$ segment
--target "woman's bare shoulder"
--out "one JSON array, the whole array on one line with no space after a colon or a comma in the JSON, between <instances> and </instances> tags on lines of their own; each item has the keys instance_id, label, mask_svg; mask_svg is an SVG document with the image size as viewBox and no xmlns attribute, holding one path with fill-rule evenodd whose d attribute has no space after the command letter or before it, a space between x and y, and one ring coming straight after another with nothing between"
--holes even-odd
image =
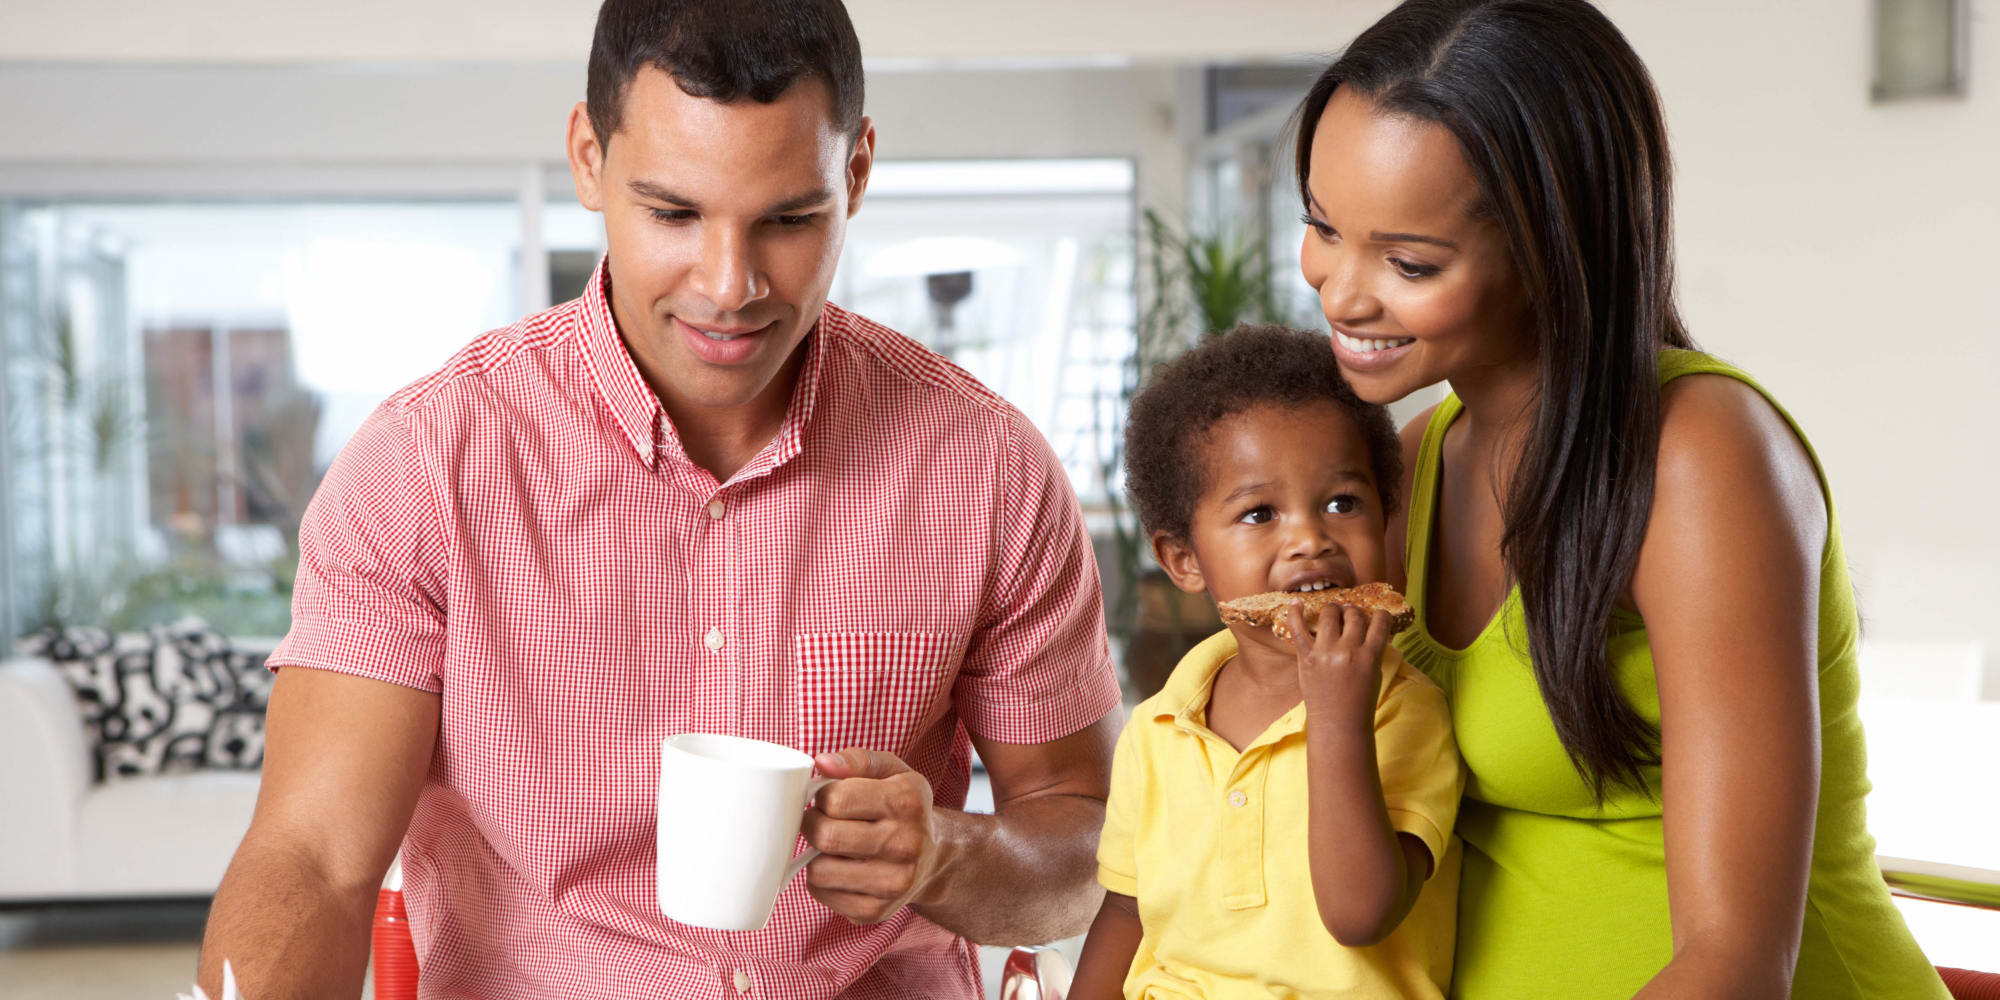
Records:
<instances>
[{"instance_id":1,"label":"woman's bare shoulder","mask_svg":"<svg viewBox=\"0 0 2000 1000\"><path fill-rule=\"evenodd\" d=\"M1692 579L1708 578L1728 568L1734 584L1754 589L1774 564L1802 560L1814 566L1828 531L1828 512L1819 475L1808 450L1779 410L1754 387L1730 376L1705 374L1681 377L1665 386L1652 509L1633 584L1634 595L1643 608L1648 591L1657 598L1674 593ZM1719 558L1725 553L1745 554L1755 551L1764 558L1745 560Z\"/></svg>"},{"instance_id":2,"label":"woman's bare shoulder","mask_svg":"<svg viewBox=\"0 0 2000 1000\"><path fill-rule=\"evenodd\" d=\"M1675 379L1663 388L1661 426L1655 487L1656 495L1690 493L1724 498L1744 489L1781 497L1788 505L1802 501L1824 507L1820 479L1809 452L1783 415L1758 389L1739 379L1720 374L1696 374Z\"/></svg>"}]
</instances>

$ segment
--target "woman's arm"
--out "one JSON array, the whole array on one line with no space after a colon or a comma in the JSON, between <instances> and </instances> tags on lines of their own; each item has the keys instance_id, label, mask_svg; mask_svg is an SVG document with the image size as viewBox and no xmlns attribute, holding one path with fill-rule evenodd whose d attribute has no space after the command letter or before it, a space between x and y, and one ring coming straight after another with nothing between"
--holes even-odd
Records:
<instances>
[{"instance_id":1,"label":"woman's arm","mask_svg":"<svg viewBox=\"0 0 2000 1000\"><path fill-rule=\"evenodd\" d=\"M1123 985L1142 938L1142 927L1134 897L1107 892L1085 942L1068 997L1072 1000L1118 1000L1122 995Z\"/></svg>"},{"instance_id":2,"label":"woman's arm","mask_svg":"<svg viewBox=\"0 0 2000 1000\"><path fill-rule=\"evenodd\" d=\"M1787 997L1797 959L1811 856L1820 763L1817 673L1819 571L1829 523L1821 485L1808 454L1781 416L1749 386L1729 378L1693 376L1677 380L1667 389L1654 504L1630 596L1647 623L1661 704L1664 834L1673 944L1672 960L1638 995L1643 998Z\"/></svg>"}]
</instances>

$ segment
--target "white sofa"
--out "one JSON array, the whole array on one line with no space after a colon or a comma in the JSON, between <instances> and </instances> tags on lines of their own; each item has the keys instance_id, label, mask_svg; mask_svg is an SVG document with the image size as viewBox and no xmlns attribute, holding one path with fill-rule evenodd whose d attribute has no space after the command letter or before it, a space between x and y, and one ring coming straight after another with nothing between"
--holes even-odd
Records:
<instances>
[{"instance_id":1,"label":"white sofa","mask_svg":"<svg viewBox=\"0 0 2000 1000\"><path fill-rule=\"evenodd\" d=\"M101 784L93 783L93 749L88 745L82 718L66 681L48 661L24 657L0 663L0 904L212 895L251 818L261 773L250 771L214 771L146 777Z\"/></svg>"}]
</instances>

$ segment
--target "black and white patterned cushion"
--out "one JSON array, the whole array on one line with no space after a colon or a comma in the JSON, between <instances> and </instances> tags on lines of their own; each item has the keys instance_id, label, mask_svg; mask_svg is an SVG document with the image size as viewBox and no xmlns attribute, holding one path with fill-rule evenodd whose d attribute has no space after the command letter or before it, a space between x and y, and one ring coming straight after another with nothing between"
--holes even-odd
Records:
<instances>
[{"instance_id":1,"label":"black and white patterned cushion","mask_svg":"<svg viewBox=\"0 0 2000 1000\"><path fill-rule=\"evenodd\" d=\"M227 639L198 620L190 619L140 632L115 633L95 628L50 629L20 641L20 652L51 660L70 683L96 754L96 778L108 780L211 769L258 769L262 764L264 715L272 682L262 655L231 650Z\"/></svg>"}]
</instances>

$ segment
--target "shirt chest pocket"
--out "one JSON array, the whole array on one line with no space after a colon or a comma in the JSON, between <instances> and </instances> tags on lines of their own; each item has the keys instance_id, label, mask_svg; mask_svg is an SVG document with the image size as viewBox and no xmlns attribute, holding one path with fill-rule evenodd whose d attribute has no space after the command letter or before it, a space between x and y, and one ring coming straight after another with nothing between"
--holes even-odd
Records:
<instances>
[{"instance_id":1,"label":"shirt chest pocket","mask_svg":"<svg viewBox=\"0 0 2000 1000\"><path fill-rule=\"evenodd\" d=\"M963 651L964 637L948 633L878 632L806 633L795 637L794 658L798 676L798 747L811 755L859 746L903 756L914 736L925 731L949 710L950 686Z\"/></svg>"}]
</instances>

